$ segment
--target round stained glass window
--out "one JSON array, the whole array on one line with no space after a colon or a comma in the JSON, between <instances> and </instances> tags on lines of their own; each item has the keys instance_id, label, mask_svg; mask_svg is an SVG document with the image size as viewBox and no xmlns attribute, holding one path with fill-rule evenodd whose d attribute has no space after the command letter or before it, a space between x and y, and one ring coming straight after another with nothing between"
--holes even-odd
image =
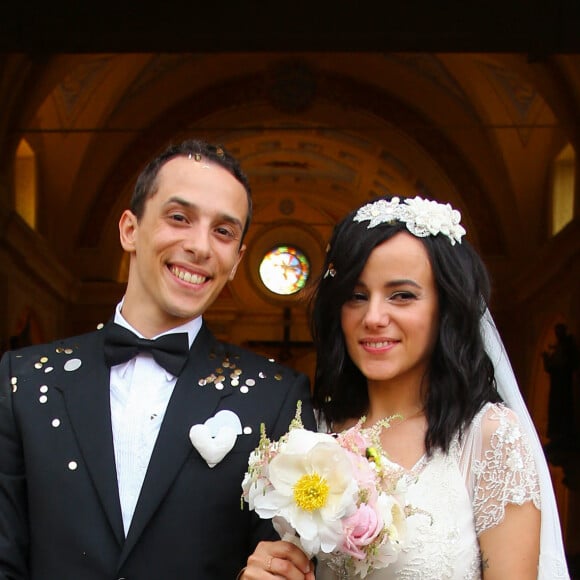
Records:
<instances>
[{"instance_id":1,"label":"round stained glass window","mask_svg":"<svg viewBox=\"0 0 580 580\"><path fill-rule=\"evenodd\" d=\"M310 269L310 264L304 253L295 247L284 245L280 245L266 253L261 262L259 270L260 277L265 286L271 291L280 295L291 295L300 291L305 285L309 275Z\"/></svg>"}]
</instances>

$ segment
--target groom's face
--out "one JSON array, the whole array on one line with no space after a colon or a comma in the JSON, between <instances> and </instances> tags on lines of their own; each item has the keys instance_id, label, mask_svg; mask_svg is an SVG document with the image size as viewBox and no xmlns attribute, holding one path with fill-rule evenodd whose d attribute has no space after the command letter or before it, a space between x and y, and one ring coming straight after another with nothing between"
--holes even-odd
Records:
<instances>
[{"instance_id":1,"label":"groom's face","mask_svg":"<svg viewBox=\"0 0 580 580\"><path fill-rule=\"evenodd\" d=\"M227 282L232 280L245 250L241 240L248 214L247 194L243 185L225 169L204 159L197 161L183 157L177 157L167 162L161 169L157 178L157 191L146 201L144 213L140 220L128 209L121 218L120 229L122 247L131 254L129 280L122 313L142 320L143 324L135 326L140 330L144 323L158 333L201 315L214 302Z\"/></svg>"}]
</instances>

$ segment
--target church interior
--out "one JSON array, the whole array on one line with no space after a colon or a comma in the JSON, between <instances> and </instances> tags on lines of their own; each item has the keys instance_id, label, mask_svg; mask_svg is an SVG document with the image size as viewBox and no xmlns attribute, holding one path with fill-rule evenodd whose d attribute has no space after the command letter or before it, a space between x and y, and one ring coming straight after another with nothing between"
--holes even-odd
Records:
<instances>
[{"instance_id":1,"label":"church interior","mask_svg":"<svg viewBox=\"0 0 580 580\"><path fill-rule=\"evenodd\" d=\"M84 44L78 33L43 52L37 43L24 47L16 37L0 54L0 351L85 332L106 321L123 294L128 264L119 242L118 220L129 201L136 178L147 161L171 143L195 136L222 145L239 159L252 185L254 214L246 240L248 250L234 280L229 283L204 319L219 337L269 355L313 376L314 360L307 315L308 289L320 272L329 235L339 219L356 206L384 194L429 197L460 209L468 240L479 250L491 274L493 289L491 309L509 353L521 390L542 440L549 446L548 407L551 385L546 359L556 343L555 327L564 325L571 338L580 337L580 48L536 41L534 53L523 45L450 45L428 38L424 45L393 41L353 50L335 39L332 50L323 50L312 39L289 51L292 38L286 34L272 50L255 50L243 41L217 44L207 51L199 39L186 51L184 41L143 43L137 32L122 45L97 40ZM580 379L577 365L572 380L575 429L566 445L549 456L571 571L580 556ZM292 288L276 288L263 272L275 251L283 252L297 277Z\"/></svg>"}]
</instances>

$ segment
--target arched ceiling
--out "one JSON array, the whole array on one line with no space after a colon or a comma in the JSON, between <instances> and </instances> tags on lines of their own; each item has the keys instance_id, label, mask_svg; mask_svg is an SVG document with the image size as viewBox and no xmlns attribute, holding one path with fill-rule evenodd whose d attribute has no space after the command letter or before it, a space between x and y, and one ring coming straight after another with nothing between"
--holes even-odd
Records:
<instances>
[{"instance_id":1,"label":"arched ceiling","mask_svg":"<svg viewBox=\"0 0 580 580\"><path fill-rule=\"evenodd\" d=\"M36 153L39 170L38 230L65 268L80 282L118 280L123 258L115 225L122 210L127 206L135 178L145 162L169 142L196 135L223 144L240 158L254 190L255 216L250 239L276 224L292 223L318 244L321 253L335 220L362 201L383 193L422 194L452 203L461 210L472 242L481 250L498 279L522 271L546 241L550 167L555 156L568 141L578 148L580 57L560 54L534 63L521 54L496 54L344 52L264 53L222 53L141 53L57 54L39 59L16 54L2 56L4 82L0 87L0 98L8 114L0 124L3 191L10 192L11 161L20 138L25 138Z\"/></svg>"}]
</instances>

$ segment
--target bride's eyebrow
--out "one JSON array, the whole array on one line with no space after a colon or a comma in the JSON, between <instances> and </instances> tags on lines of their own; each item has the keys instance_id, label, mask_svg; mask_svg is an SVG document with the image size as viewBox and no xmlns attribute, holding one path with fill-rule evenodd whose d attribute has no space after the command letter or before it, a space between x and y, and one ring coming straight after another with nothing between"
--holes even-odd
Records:
<instances>
[{"instance_id":1,"label":"bride's eyebrow","mask_svg":"<svg viewBox=\"0 0 580 580\"><path fill-rule=\"evenodd\" d=\"M415 287L419 289L421 288L421 285L416 282L415 280L409 279L394 279L396 280L391 280L386 283L385 287L391 288L389 287L394 287L408 285Z\"/></svg>"},{"instance_id":2,"label":"bride's eyebrow","mask_svg":"<svg viewBox=\"0 0 580 580\"><path fill-rule=\"evenodd\" d=\"M402 286L411 286L421 291L423 287L417 282L411 279L395 279L385 282L384 287L386 289L393 289L398 288ZM357 280L353 288L354 290L367 288L366 283L362 280Z\"/></svg>"}]
</instances>

